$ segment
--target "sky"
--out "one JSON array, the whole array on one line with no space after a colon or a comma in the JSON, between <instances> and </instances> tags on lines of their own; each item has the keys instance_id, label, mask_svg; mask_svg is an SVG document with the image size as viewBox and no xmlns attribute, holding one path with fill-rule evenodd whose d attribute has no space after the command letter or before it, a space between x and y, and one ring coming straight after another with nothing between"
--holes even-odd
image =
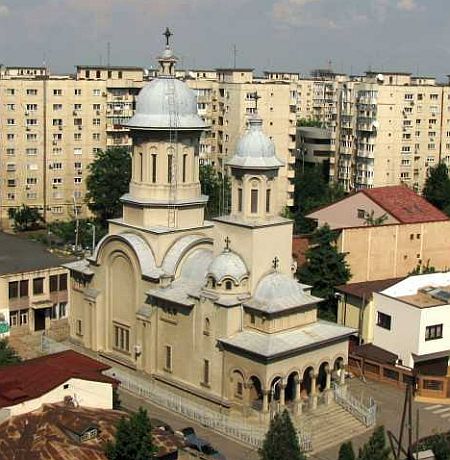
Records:
<instances>
[{"instance_id":1,"label":"sky","mask_svg":"<svg viewBox=\"0 0 450 460\"><path fill-rule=\"evenodd\" d=\"M44 61L53 72L72 73L76 64L107 64L107 42L110 42L110 64L118 65L154 66L156 57L165 45L161 34L168 25L173 32L173 48L180 61L179 68L202 68L231 67L233 63L233 45L237 48L236 60L237 66L255 68L258 74L264 70L282 70L299 72L305 75L315 68L327 68L330 64L335 71L357 74L369 69L383 71L406 71L422 75L435 75L443 82L450 71L450 0L0 0L0 62L6 65L41 65Z\"/></svg>"}]
</instances>

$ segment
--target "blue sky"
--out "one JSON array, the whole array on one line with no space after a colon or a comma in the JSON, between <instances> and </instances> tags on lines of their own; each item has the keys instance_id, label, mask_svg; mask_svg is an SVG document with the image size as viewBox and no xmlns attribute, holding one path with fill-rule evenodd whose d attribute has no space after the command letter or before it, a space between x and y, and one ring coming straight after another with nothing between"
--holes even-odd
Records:
<instances>
[{"instance_id":1,"label":"blue sky","mask_svg":"<svg viewBox=\"0 0 450 460\"><path fill-rule=\"evenodd\" d=\"M111 64L150 66L162 47L162 32L167 24L174 32L174 50L182 58L181 67L210 67L231 66L233 61L232 47L235 43L238 49L237 62L239 66L254 67L259 71L267 69L283 69L307 73L314 68L327 66L330 59L334 68L339 71L359 73L370 68L384 70L400 70L427 75L435 75L442 79L450 70L450 0L0 0L0 61L7 65L31 64L40 65L45 60L53 71L70 72L76 64L106 64L107 42L111 42Z\"/></svg>"}]
</instances>

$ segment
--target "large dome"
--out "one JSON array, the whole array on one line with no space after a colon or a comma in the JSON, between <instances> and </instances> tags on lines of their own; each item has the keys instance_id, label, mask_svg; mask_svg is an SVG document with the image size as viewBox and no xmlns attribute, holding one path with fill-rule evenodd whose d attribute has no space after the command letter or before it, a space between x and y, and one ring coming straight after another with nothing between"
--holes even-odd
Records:
<instances>
[{"instance_id":1,"label":"large dome","mask_svg":"<svg viewBox=\"0 0 450 460\"><path fill-rule=\"evenodd\" d=\"M171 126L171 122L179 130L204 130L205 124L197 112L197 106L195 93L184 82L169 76L154 79L142 89L137 98L135 114L126 125L132 128L155 130L169 130ZM173 94L173 108L170 107L171 94Z\"/></svg>"},{"instance_id":2,"label":"large dome","mask_svg":"<svg viewBox=\"0 0 450 460\"><path fill-rule=\"evenodd\" d=\"M274 143L262 132L262 121L259 117L254 117L249 120L249 128L246 133L242 136L238 142L235 154L227 164L232 167L238 168L259 169L274 169L283 166L283 162L278 159L276 155Z\"/></svg>"},{"instance_id":3,"label":"large dome","mask_svg":"<svg viewBox=\"0 0 450 460\"><path fill-rule=\"evenodd\" d=\"M216 282L221 282L226 278L230 278L239 283L243 278L247 277L249 273L245 263L239 255L229 250L225 250L213 259L207 270L208 276L212 276Z\"/></svg>"}]
</instances>

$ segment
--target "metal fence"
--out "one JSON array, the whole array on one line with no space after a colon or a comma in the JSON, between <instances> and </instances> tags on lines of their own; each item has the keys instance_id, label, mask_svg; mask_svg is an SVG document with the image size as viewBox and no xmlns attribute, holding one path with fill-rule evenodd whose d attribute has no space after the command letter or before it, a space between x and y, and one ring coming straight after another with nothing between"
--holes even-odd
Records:
<instances>
[{"instance_id":1,"label":"metal fence","mask_svg":"<svg viewBox=\"0 0 450 460\"><path fill-rule=\"evenodd\" d=\"M375 426L377 407L375 402L371 399L367 406L361 401L356 398L349 393L346 387L333 383L334 398L337 403L367 427Z\"/></svg>"},{"instance_id":2,"label":"metal fence","mask_svg":"<svg viewBox=\"0 0 450 460\"><path fill-rule=\"evenodd\" d=\"M261 448L268 427L256 426L243 420L238 420L226 414L221 414L213 410L171 392L163 388L153 381L142 379L125 373L117 369L111 369L105 372L105 373L119 380L121 388L150 401L152 403L179 414L202 425L247 445L257 448ZM311 434L304 432L298 433L300 445L304 451L312 451Z\"/></svg>"}]
</instances>

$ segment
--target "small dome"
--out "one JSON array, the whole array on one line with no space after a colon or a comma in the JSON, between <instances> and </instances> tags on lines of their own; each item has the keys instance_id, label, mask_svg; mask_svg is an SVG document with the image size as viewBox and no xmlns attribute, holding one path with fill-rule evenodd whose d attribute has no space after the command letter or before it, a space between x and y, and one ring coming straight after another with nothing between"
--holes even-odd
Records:
<instances>
[{"instance_id":1,"label":"small dome","mask_svg":"<svg viewBox=\"0 0 450 460\"><path fill-rule=\"evenodd\" d=\"M238 142L235 154L227 164L232 167L238 168L261 169L274 169L283 166L283 162L278 159L276 155L274 143L262 132L262 118L254 117L249 120L249 127L246 133L242 136Z\"/></svg>"},{"instance_id":2,"label":"small dome","mask_svg":"<svg viewBox=\"0 0 450 460\"><path fill-rule=\"evenodd\" d=\"M277 272L273 272L260 280L255 290L252 301L249 302L249 305L257 309L271 313L277 312L301 306L314 304L322 300L307 293L303 290L302 285L293 278L287 275Z\"/></svg>"},{"instance_id":3,"label":"small dome","mask_svg":"<svg viewBox=\"0 0 450 460\"><path fill-rule=\"evenodd\" d=\"M226 250L217 256L216 256L208 268L208 276L212 276L216 282L220 282L226 278L230 278L237 282L239 282L249 274L245 263L239 255L229 250Z\"/></svg>"},{"instance_id":4,"label":"small dome","mask_svg":"<svg viewBox=\"0 0 450 460\"><path fill-rule=\"evenodd\" d=\"M137 98L135 115L130 120L126 126L139 129L160 130L169 130L171 126L171 122L179 130L203 130L205 127L205 123L198 114L197 109L197 105L195 93L183 82L172 77L161 77L153 80L142 89ZM169 106L171 92L173 96L174 105L172 109Z\"/></svg>"}]
</instances>

